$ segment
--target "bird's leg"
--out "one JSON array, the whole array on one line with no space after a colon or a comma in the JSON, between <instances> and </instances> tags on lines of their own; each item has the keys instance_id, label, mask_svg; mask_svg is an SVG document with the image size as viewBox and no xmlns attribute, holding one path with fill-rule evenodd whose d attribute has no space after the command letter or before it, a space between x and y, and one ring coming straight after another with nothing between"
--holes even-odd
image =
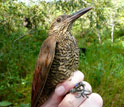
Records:
<instances>
[{"instance_id":1,"label":"bird's leg","mask_svg":"<svg viewBox=\"0 0 124 107\"><path fill-rule=\"evenodd\" d=\"M88 98L88 94L89 96L91 93L91 91L85 89L85 84L82 82L79 83L74 86L75 87L71 89L70 92L70 93L74 93L78 95L75 97L80 98L81 96L84 97Z\"/></svg>"}]
</instances>

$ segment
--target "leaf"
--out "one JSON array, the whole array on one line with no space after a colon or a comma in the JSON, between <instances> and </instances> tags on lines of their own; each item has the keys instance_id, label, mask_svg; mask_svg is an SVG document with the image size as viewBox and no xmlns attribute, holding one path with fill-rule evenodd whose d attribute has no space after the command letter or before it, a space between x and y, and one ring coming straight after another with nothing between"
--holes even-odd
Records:
<instances>
[{"instance_id":1,"label":"leaf","mask_svg":"<svg viewBox=\"0 0 124 107\"><path fill-rule=\"evenodd\" d=\"M0 101L0 107L2 106L3 107L9 106L13 104L12 103L7 101L2 101L1 103Z\"/></svg>"},{"instance_id":2,"label":"leaf","mask_svg":"<svg viewBox=\"0 0 124 107\"><path fill-rule=\"evenodd\" d=\"M20 107L30 107L30 104L21 104Z\"/></svg>"}]
</instances>

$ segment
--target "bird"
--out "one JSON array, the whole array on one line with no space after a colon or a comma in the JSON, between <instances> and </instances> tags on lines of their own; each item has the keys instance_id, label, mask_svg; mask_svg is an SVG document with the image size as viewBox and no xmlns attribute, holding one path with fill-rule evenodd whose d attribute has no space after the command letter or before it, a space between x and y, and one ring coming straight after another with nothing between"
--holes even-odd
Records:
<instances>
[{"instance_id":1,"label":"bird","mask_svg":"<svg viewBox=\"0 0 124 107\"><path fill-rule=\"evenodd\" d=\"M73 35L72 37L71 30L72 26L75 21L84 14L88 12L88 11L92 9L92 7L87 7L76 12L71 15L61 15L56 18L55 19L52 23L50 27L48 32L48 36L46 40L42 43L36 64L34 73L33 78L32 86L31 101L31 107L39 107L45 103L50 95L54 90L57 85L58 84L69 78L71 74L78 69L79 55L79 50L78 45L76 40Z\"/></svg>"}]
</instances>

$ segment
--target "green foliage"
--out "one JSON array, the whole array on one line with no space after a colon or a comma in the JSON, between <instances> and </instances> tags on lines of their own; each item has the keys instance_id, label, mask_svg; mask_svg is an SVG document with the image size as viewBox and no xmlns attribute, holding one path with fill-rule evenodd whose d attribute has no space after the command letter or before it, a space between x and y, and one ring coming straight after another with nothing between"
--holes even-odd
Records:
<instances>
[{"instance_id":1,"label":"green foliage","mask_svg":"<svg viewBox=\"0 0 124 107\"><path fill-rule=\"evenodd\" d=\"M124 14L124 4L123 0L119 0L115 6L112 0L96 0L96 2L89 0L85 1L80 0L54 1L49 3L42 1L37 5L31 2L31 5L27 6L23 3L15 1L9 0L4 1L0 1L0 62L0 104L8 106L10 105L20 107L30 107L30 101L31 87L32 77L36 61L41 45L43 41L47 36L49 27L52 20L57 16L65 13L67 14L71 14L76 11L87 6L91 5L95 8L90 12L75 22L72 30L72 34L76 37L78 41L79 47L86 47L86 55L81 54L80 61L79 69L85 74L85 78L92 86L94 92L97 92L103 97L104 101L105 107L119 107L123 106L124 92L124 85L123 87L124 81L124 51L123 53L124 47L124 17L123 12ZM114 43L111 42L111 20L113 17L115 27L114 28ZM102 43L99 45L98 38L98 33L101 37ZM7 102L10 101L11 103Z\"/></svg>"},{"instance_id":2,"label":"green foliage","mask_svg":"<svg viewBox=\"0 0 124 107\"><path fill-rule=\"evenodd\" d=\"M0 106L5 107L12 105L12 103L7 101L2 101L1 103L0 101Z\"/></svg>"},{"instance_id":3,"label":"green foliage","mask_svg":"<svg viewBox=\"0 0 124 107\"><path fill-rule=\"evenodd\" d=\"M30 104L21 104L20 107L30 107Z\"/></svg>"},{"instance_id":4,"label":"green foliage","mask_svg":"<svg viewBox=\"0 0 124 107\"><path fill-rule=\"evenodd\" d=\"M98 92L103 98L105 105L105 107L117 106L120 107L124 104L123 103L122 99L124 99L124 92L123 94L124 86L121 84L124 84L124 52L123 54L124 47L123 43L124 43L122 40L118 41L113 44L112 42L108 40L102 45L94 45L94 44L88 47L87 50L86 56L82 55L81 57L79 69L85 74L85 80L87 80L91 84L93 88L93 92Z\"/></svg>"}]
</instances>

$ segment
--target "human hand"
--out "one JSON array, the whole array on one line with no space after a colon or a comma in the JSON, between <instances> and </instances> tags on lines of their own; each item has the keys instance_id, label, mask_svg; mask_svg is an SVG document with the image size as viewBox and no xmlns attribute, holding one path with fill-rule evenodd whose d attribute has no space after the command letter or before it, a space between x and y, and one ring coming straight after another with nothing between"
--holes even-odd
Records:
<instances>
[{"instance_id":1,"label":"human hand","mask_svg":"<svg viewBox=\"0 0 124 107\"><path fill-rule=\"evenodd\" d=\"M92 93L93 94L88 95L88 99L87 97L84 97L76 98L74 94L70 93L68 93L70 89L72 89L75 85L76 84L82 81L83 81L84 85L85 83L85 88L86 90L90 90L92 92L92 89L89 83L85 81L82 80L84 80L84 76L82 72L78 71L75 71L73 75L68 79L62 83L58 84L55 90L46 102L40 107L102 107L103 105L103 101L100 95L96 93Z\"/></svg>"}]
</instances>

